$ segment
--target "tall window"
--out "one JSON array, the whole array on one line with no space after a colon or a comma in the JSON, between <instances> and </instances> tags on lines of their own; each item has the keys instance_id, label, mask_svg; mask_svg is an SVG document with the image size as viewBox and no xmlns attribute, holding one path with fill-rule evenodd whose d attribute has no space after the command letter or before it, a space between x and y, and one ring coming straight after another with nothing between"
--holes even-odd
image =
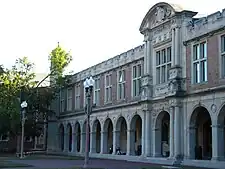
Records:
<instances>
[{"instance_id":1,"label":"tall window","mask_svg":"<svg viewBox=\"0 0 225 169\"><path fill-rule=\"evenodd\" d=\"M97 106L101 105L100 104L100 77L98 77L95 79L94 90L94 102L96 105Z\"/></svg>"},{"instance_id":2,"label":"tall window","mask_svg":"<svg viewBox=\"0 0 225 169\"><path fill-rule=\"evenodd\" d=\"M120 70L118 73L117 79L118 83L118 92L117 90L118 95L117 93L117 98L118 100L126 98L125 97L125 86L126 82L125 79L126 81L125 76L125 70Z\"/></svg>"},{"instance_id":3,"label":"tall window","mask_svg":"<svg viewBox=\"0 0 225 169\"><path fill-rule=\"evenodd\" d=\"M80 109L80 84L77 84L75 87L75 109Z\"/></svg>"},{"instance_id":4,"label":"tall window","mask_svg":"<svg viewBox=\"0 0 225 169\"><path fill-rule=\"evenodd\" d=\"M206 82L207 80L207 46L206 42L202 42L202 43L194 45L193 48L193 83L199 83Z\"/></svg>"},{"instance_id":5,"label":"tall window","mask_svg":"<svg viewBox=\"0 0 225 169\"><path fill-rule=\"evenodd\" d=\"M61 89L60 94L60 112L64 112L65 110L65 94L63 89Z\"/></svg>"},{"instance_id":6,"label":"tall window","mask_svg":"<svg viewBox=\"0 0 225 169\"><path fill-rule=\"evenodd\" d=\"M105 100L106 104L107 102L111 102L112 100L112 75L111 74L107 74L105 77Z\"/></svg>"},{"instance_id":7,"label":"tall window","mask_svg":"<svg viewBox=\"0 0 225 169\"><path fill-rule=\"evenodd\" d=\"M221 71L222 78L225 78L225 36L224 34L221 38L221 60L222 62L221 67L222 65L221 69L222 73Z\"/></svg>"},{"instance_id":8,"label":"tall window","mask_svg":"<svg viewBox=\"0 0 225 169\"><path fill-rule=\"evenodd\" d=\"M70 88L68 89L67 90L67 111L72 111L72 89Z\"/></svg>"},{"instance_id":9,"label":"tall window","mask_svg":"<svg viewBox=\"0 0 225 169\"><path fill-rule=\"evenodd\" d=\"M163 49L161 50L156 52L156 83L159 84L167 82L169 78L169 70L171 67L171 47L167 47L169 48Z\"/></svg>"},{"instance_id":10,"label":"tall window","mask_svg":"<svg viewBox=\"0 0 225 169\"><path fill-rule=\"evenodd\" d=\"M132 73L132 90L133 88L132 95L134 97L139 96L139 95L141 91L141 80L142 72L142 68L141 64L140 64L133 66Z\"/></svg>"}]
</instances>

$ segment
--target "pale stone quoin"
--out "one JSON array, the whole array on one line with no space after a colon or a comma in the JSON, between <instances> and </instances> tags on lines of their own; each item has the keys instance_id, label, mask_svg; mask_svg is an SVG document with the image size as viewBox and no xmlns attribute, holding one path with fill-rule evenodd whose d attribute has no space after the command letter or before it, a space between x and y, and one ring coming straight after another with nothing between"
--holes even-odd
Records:
<instances>
[{"instance_id":1,"label":"pale stone quoin","mask_svg":"<svg viewBox=\"0 0 225 169\"><path fill-rule=\"evenodd\" d=\"M124 159L134 161L143 161L153 163L172 164L176 163L186 165L216 167L225 166L225 136L224 132L225 106L225 9L221 11L202 18L197 18L197 12L187 10L177 5L162 2L156 4L148 11L141 24L139 31L143 36L144 44L73 75L71 84L65 88L61 90L59 99L52 104L57 116L48 123L48 153L76 155L80 156L84 155L86 135L85 96L83 82L91 74L95 80L95 85L93 91L93 107L90 119L90 156L95 157L115 159ZM124 154L123 158L115 152L118 146ZM109 151L113 147L112 153Z\"/></svg>"}]
</instances>

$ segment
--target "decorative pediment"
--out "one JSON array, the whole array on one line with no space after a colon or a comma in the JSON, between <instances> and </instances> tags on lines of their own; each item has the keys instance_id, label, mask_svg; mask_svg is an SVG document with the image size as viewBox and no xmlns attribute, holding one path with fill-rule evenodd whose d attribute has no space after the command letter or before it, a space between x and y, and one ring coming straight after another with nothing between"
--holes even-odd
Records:
<instances>
[{"instance_id":1,"label":"decorative pediment","mask_svg":"<svg viewBox=\"0 0 225 169\"><path fill-rule=\"evenodd\" d=\"M164 2L160 2L162 3L158 3L151 8L148 12L144 18L140 27L140 32L143 33L143 31L147 29L151 29L156 26L157 26L171 18L171 17L175 15L176 12L180 12L184 10L180 7L181 6L169 4Z\"/></svg>"}]
</instances>

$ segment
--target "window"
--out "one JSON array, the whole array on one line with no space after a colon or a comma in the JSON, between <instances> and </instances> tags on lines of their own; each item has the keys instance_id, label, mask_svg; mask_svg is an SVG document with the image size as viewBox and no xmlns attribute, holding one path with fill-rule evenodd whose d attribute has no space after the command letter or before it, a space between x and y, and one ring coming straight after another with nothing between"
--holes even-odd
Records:
<instances>
[{"instance_id":1,"label":"window","mask_svg":"<svg viewBox=\"0 0 225 169\"><path fill-rule=\"evenodd\" d=\"M65 94L63 89L61 89L60 94L60 112L64 112L65 110Z\"/></svg>"},{"instance_id":2,"label":"window","mask_svg":"<svg viewBox=\"0 0 225 169\"><path fill-rule=\"evenodd\" d=\"M111 102L112 100L112 75L111 74L107 74L105 77L105 100L106 104L107 102Z\"/></svg>"},{"instance_id":3,"label":"window","mask_svg":"<svg viewBox=\"0 0 225 169\"><path fill-rule=\"evenodd\" d=\"M207 80L207 46L206 42L202 42L204 43L197 44L193 46L193 83L199 83L206 82Z\"/></svg>"},{"instance_id":4,"label":"window","mask_svg":"<svg viewBox=\"0 0 225 169\"><path fill-rule=\"evenodd\" d=\"M225 78L225 36L224 34L221 38L221 60L222 62L221 67L222 65L221 69L222 73L221 71L222 78Z\"/></svg>"},{"instance_id":5,"label":"window","mask_svg":"<svg viewBox=\"0 0 225 169\"><path fill-rule=\"evenodd\" d=\"M94 90L94 105L95 103L97 107L98 106L100 105L100 77L98 77L95 79Z\"/></svg>"},{"instance_id":6,"label":"window","mask_svg":"<svg viewBox=\"0 0 225 169\"><path fill-rule=\"evenodd\" d=\"M169 48L166 48L156 52L156 83L159 84L167 82L169 78L169 71L171 67L171 47L167 47Z\"/></svg>"},{"instance_id":7,"label":"window","mask_svg":"<svg viewBox=\"0 0 225 169\"><path fill-rule=\"evenodd\" d=\"M71 89L67 89L67 111L72 111L72 89L70 88Z\"/></svg>"},{"instance_id":8,"label":"window","mask_svg":"<svg viewBox=\"0 0 225 169\"><path fill-rule=\"evenodd\" d=\"M80 84L77 84L75 87L75 109L80 109Z\"/></svg>"},{"instance_id":9,"label":"window","mask_svg":"<svg viewBox=\"0 0 225 169\"><path fill-rule=\"evenodd\" d=\"M125 70L120 70L118 73L117 79L118 83L117 99L120 100L125 98L125 86L126 82L125 79L126 81L125 76Z\"/></svg>"},{"instance_id":10,"label":"window","mask_svg":"<svg viewBox=\"0 0 225 169\"><path fill-rule=\"evenodd\" d=\"M3 134L1 135L0 136L0 141L8 141L9 139L9 138L8 134Z\"/></svg>"},{"instance_id":11,"label":"window","mask_svg":"<svg viewBox=\"0 0 225 169\"><path fill-rule=\"evenodd\" d=\"M132 74L132 91L133 89L132 94L133 97L139 96L139 95L141 92L141 80L142 72L142 68L141 64L139 64L134 66L133 65Z\"/></svg>"}]
</instances>

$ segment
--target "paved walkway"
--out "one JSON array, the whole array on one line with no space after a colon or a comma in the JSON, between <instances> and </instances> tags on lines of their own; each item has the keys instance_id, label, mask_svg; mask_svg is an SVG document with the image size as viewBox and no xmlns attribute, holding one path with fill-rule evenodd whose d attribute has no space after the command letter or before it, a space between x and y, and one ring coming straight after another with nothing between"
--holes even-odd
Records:
<instances>
[{"instance_id":1,"label":"paved walkway","mask_svg":"<svg viewBox=\"0 0 225 169\"><path fill-rule=\"evenodd\" d=\"M30 165L34 166L33 168L70 168L75 166L80 167L82 167L84 163L84 160L68 160L50 159L40 159L36 160L8 160L17 163L27 164ZM114 169L140 169L140 167L149 166L151 166L151 164L146 164L134 162L130 162L115 160L96 159L90 159L89 162L89 166L93 168L97 168ZM30 166L29 168L25 168L27 169L31 169L31 168ZM21 169L23 168L18 168Z\"/></svg>"}]
</instances>

